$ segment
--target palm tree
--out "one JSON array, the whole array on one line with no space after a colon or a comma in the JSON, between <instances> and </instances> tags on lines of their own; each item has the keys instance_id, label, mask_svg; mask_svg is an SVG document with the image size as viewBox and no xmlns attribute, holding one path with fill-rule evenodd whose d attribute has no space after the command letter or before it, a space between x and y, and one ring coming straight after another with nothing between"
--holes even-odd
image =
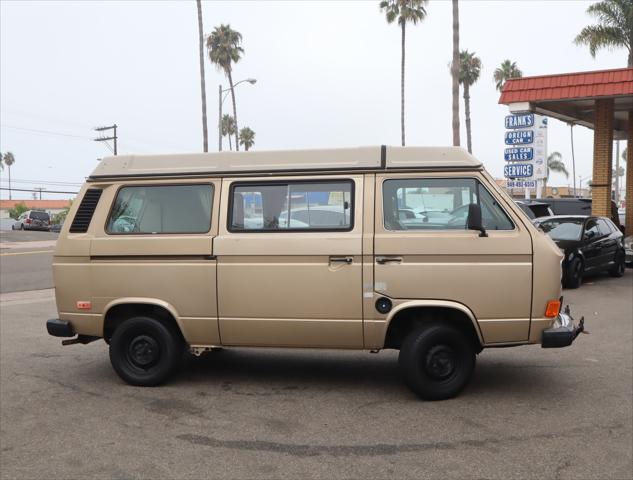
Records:
<instances>
[{"instance_id":1,"label":"palm tree","mask_svg":"<svg viewBox=\"0 0 633 480\"><path fill-rule=\"evenodd\" d=\"M236 150L239 150L237 123L236 103L232 75L232 64L237 63L241 58L244 51L241 46L242 36L239 32L231 29L229 25L220 25L219 27L215 27L214 31L208 36L206 44L210 60L216 67L224 72L228 79L230 85L233 110L233 117L236 126L235 133Z\"/></svg>"},{"instance_id":2,"label":"palm tree","mask_svg":"<svg viewBox=\"0 0 633 480\"><path fill-rule=\"evenodd\" d=\"M598 24L584 27L574 40L577 45L588 45L591 56L595 58L597 50L604 48L611 49L625 47L628 51L628 67L633 67L633 0L603 0L589 6L586 12L598 20Z\"/></svg>"},{"instance_id":3,"label":"palm tree","mask_svg":"<svg viewBox=\"0 0 633 480\"><path fill-rule=\"evenodd\" d=\"M405 146L405 41L406 23L416 24L424 19L426 15L426 11L424 7L428 0L382 0L379 5L380 9L385 12L387 22L390 24L396 21L400 25L401 31L401 145Z\"/></svg>"},{"instance_id":4,"label":"palm tree","mask_svg":"<svg viewBox=\"0 0 633 480\"><path fill-rule=\"evenodd\" d=\"M247 151L254 145L255 141L255 132L247 126L239 130L239 138L240 144L244 146L245 150Z\"/></svg>"},{"instance_id":5,"label":"palm tree","mask_svg":"<svg viewBox=\"0 0 633 480\"><path fill-rule=\"evenodd\" d=\"M564 174L567 179L569 174L563 161L562 160L562 155L557 151L550 153L547 159L547 171L548 177L545 178L543 183L544 183L543 191L545 192L550 171L552 171Z\"/></svg>"},{"instance_id":6,"label":"palm tree","mask_svg":"<svg viewBox=\"0 0 633 480\"><path fill-rule=\"evenodd\" d=\"M517 67L516 62L512 62L507 59L494 71L494 78L496 85L497 90L501 91L505 82L509 79L514 78L519 78L523 75L521 70Z\"/></svg>"},{"instance_id":7,"label":"palm tree","mask_svg":"<svg viewBox=\"0 0 633 480\"><path fill-rule=\"evenodd\" d=\"M470 110L470 88L479 78L482 67L482 61L476 56L475 52L468 52L468 50L463 50L460 54L459 81L463 86L463 94L465 109L465 118L467 137L467 147L469 152L472 153L471 125Z\"/></svg>"},{"instance_id":8,"label":"palm tree","mask_svg":"<svg viewBox=\"0 0 633 480\"><path fill-rule=\"evenodd\" d=\"M452 0L453 34L453 50L451 70L452 78L452 120L453 142L453 146L460 146L460 129L459 106L459 94L460 72L461 65L460 64L459 39L459 21L458 0Z\"/></svg>"},{"instance_id":9,"label":"palm tree","mask_svg":"<svg viewBox=\"0 0 633 480\"><path fill-rule=\"evenodd\" d=\"M205 79L204 56L204 39L202 17L202 13L201 0L197 0L198 27L199 33L199 52L200 74L201 93L202 111L203 144L203 151L208 153L208 142L207 119L206 94Z\"/></svg>"},{"instance_id":10,"label":"palm tree","mask_svg":"<svg viewBox=\"0 0 633 480\"><path fill-rule=\"evenodd\" d=\"M232 150L231 136L236 134L236 125L233 117L225 113L222 118L222 123L221 128L222 132L222 136L228 136L229 142L230 150Z\"/></svg>"},{"instance_id":11,"label":"palm tree","mask_svg":"<svg viewBox=\"0 0 633 480\"><path fill-rule=\"evenodd\" d=\"M8 168L8 172L9 194L9 199L12 199L11 184L11 167L15 162L15 158L12 152L11 153L10 151L5 153L2 157L4 163Z\"/></svg>"}]
</instances>

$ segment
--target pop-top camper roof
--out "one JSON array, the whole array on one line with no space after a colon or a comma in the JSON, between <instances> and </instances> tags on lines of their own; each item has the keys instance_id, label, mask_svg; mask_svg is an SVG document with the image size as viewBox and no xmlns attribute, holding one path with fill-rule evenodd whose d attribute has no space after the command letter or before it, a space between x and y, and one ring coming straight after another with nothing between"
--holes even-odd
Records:
<instances>
[{"instance_id":1,"label":"pop-top camper roof","mask_svg":"<svg viewBox=\"0 0 633 480\"><path fill-rule=\"evenodd\" d=\"M89 180L123 177L165 177L235 175L250 173L278 173L313 171L317 172L390 170L399 169L478 169L482 164L466 151L458 147L395 147L375 146L354 148L302 150L230 152L161 155L123 155L104 158L90 175Z\"/></svg>"}]
</instances>

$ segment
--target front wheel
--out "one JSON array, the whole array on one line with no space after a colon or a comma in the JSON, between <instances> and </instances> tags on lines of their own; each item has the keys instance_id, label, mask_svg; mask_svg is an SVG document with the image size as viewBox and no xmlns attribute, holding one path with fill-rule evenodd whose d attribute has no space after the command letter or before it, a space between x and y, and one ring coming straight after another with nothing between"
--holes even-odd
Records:
<instances>
[{"instance_id":1,"label":"front wheel","mask_svg":"<svg viewBox=\"0 0 633 480\"><path fill-rule=\"evenodd\" d=\"M625 272L625 256L624 252L617 252L615 258L614 265L609 271L610 276L615 277L622 277Z\"/></svg>"},{"instance_id":2,"label":"front wheel","mask_svg":"<svg viewBox=\"0 0 633 480\"><path fill-rule=\"evenodd\" d=\"M118 375L129 384L139 386L154 386L164 383L170 376L178 365L183 349L183 345L178 333L156 319L148 317L134 317L123 322L114 332L110 341L109 353L112 366Z\"/></svg>"},{"instance_id":3,"label":"front wheel","mask_svg":"<svg viewBox=\"0 0 633 480\"><path fill-rule=\"evenodd\" d=\"M405 339L401 347L398 361L406 383L410 389L422 398L428 400L440 400L454 397L466 386L472 375L475 364L475 353L473 344L465 334L452 326L433 323L412 331Z\"/></svg>"},{"instance_id":4,"label":"front wheel","mask_svg":"<svg viewBox=\"0 0 633 480\"><path fill-rule=\"evenodd\" d=\"M584 266L582 262L579 258L573 258L569 264L565 272L563 286L566 288L574 289L579 288L582 283L582 279L584 271Z\"/></svg>"}]
</instances>

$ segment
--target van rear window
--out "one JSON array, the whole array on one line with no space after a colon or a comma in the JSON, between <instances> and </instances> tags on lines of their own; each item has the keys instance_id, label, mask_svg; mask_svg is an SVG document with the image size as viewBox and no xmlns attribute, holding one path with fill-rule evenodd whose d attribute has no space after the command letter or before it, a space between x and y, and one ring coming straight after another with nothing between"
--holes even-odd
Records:
<instances>
[{"instance_id":1,"label":"van rear window","mask_svg":"<svg viewBox=\"0 0 633 480\"><path fill-rule=\"evenodd\" d=\"M110 234L157 234L180 233L205 233L210 230L213 195L213 186L209 184L195 185L133 186L121 188L118 192L107 223L106 232Z\"/></svg>"}]
</instances>

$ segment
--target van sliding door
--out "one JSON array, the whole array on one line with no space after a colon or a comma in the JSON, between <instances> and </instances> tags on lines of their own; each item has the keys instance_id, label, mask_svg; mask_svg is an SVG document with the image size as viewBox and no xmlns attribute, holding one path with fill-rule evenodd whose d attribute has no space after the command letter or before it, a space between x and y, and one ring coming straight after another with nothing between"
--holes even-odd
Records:
<instances>
[{"instance_id":1,"label":"van sliding door","mask_svg":"<svg viewBox=\"0 0 633 480\"><path fill-rule=\"evenodd\" d=\"M337 177L316 176L307 180L303 177L254 178L244 179L232 178L223 180L219 234L214 241L214 251L218 260L218 304L221 341L227 345L293 346L358 348L363 346L362 317L362 211L363 177L359 175Z\"/></svg>"}]
</instances>

